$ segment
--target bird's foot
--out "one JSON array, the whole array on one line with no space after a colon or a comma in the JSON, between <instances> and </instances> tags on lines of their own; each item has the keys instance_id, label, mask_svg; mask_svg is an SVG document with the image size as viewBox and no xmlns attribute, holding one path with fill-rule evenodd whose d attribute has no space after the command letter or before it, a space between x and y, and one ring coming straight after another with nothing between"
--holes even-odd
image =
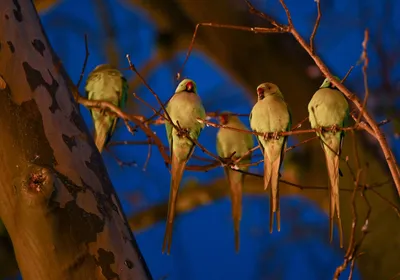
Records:
<instances>
[{"instance_id":1,"label":"bird's foot","mask_svg":"<svg viewBox=\"0 0 400 280\"><path fill-rule=\"evenodd\" d=\"M333 134L336 134L340 129L337 124L335 124L331 126L330 129Z\"/></svg>"},{"instance_id":2,"label":"bird's foot","mask_svg":"<svg viewBox=\"0 0 400 280\"><path fill-rule=\"evenodd\" d=\"M180 128L177 134L178 137L181 137L189 135L190 131L188 128Z\"/></svg>"},{"instance_id":3,"label":"bird's foot","mask_svg":"<svg viewBox=\"0 0 400 280\"><path fill-rule=\"evenodd\" d=\"M99 112L101 115L105 115L105 109L100 109Z\"/></svg>"},{"instance_id":4,"label":"bird's foot","mask_svg":"<svg viewBox=\"0 0 400 280\"><path fill-rule=\"evenodd\" d=\"M272 139L277 140L279 139L279 132L277 131L273 133L272 138Z\"/></svg>"},{"instance_id":5,"label":"bird's foot","mask_svg":"<svg viewBox=\"0 0 400 280\"><path fill-rule=\"evenodd\" d=\"M270 132L269 134L269 132L265 132L263 136L264 141L265 140L268 140Z\"/></svg>"}]
</instances>

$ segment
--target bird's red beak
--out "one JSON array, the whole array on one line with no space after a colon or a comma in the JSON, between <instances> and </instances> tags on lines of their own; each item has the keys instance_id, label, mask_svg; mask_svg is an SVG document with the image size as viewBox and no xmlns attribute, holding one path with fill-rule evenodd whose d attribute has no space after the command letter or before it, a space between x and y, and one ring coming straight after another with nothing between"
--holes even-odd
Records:
<instances>
[{"instance_id":1,"label":"bird's red beak","mask_svg":"<svg viewBox=\"0 0 400 280\"><path fill-rule=\"evenodd\" d=\"M262 95L264 93L264 89L262 88L258 88L257 90L257 94L260 95Z\"/></svg>"},{"instance_id":2,"label":"bird's red beak","mask_svg":"<svg viewBox=\"0 0 400 280\"><path fill-rule=\"evenodd\" d=\"M186 85L186 90L189 92L191 92L193 88L193 83L192 82L188 82Z\"/></svg>"}]
</instances>

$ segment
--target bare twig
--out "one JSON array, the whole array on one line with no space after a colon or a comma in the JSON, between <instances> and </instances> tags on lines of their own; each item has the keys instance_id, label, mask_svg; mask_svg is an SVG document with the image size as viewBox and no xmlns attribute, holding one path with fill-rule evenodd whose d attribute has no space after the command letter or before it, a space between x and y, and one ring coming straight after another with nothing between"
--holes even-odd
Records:
<instances>
[{"instance_id":1,"label":"bare twig","mask_svg":"<svg viewBox=\"0 0 400 280\"><path fill-rule=\"evenodd\" d=\"M198 23L195 28L189 47L184 61L178 73L176 74L179 79L183 70L190 56L193 49L198 30L200 26L229 29L245 31L256 33L286 33L290 31L286 26L280 25L276 25L272 22L276 22L273 19L260 12L263 18L269 18L270 23L271 23L275 26L274 28L254 27L249 27L233 25L224 24L210 23ZM245 1L252 7L249 1Z\"/></svg>"},{"instance_id":2,"label":"bare twig","mask_svg":"<svg viewBox=\"0 0 400 280\"><path fill-rule=\"evenodd\" d=\"M121 168L123 168L125 166L132 167L136 167L137 165L136 161L131 161L127 162L122 160L112 151L107 146L106 149L109 153L114 159Z\"/></svg>"},{"instance_id":3,"label":"bare twig","mask_svg":"<svg viewBox=\"0 0 400 280\"><path fill-rule=\"evenodd\" d=\"M356 121L356 125L360 122L364 112L366 108L367 100L368 102L369 93L368 80L367 71L369 63L369 60L367 50L367 46L369 38L369 32L367 28L364 33L364 39L362 43L363 51L362 49L361 59L363 62L362 73L363 71L363 79L364 83L365 95L360 112Z\"/></svg>"},{"instance_id":4,"label":"bare twig","mask_svg":"<svg viewBox=\"0 0 400 280\"><path fill-rule=\"evenodd\" d=\"M137 70L133 63L132 62L128 53L126 56L129 66L130 69L138 76L141 81L146 87L153 95L154 96L161 107L165 114L166 118L171 124L173 126L177 129L177 128L173 122L172 122L171 118L168 113L164 105L158 96L154 91L149 85L146 81Z\"/></svg>"},{"instance_id":5,"label":"bare twig","mask_svg":"<svg viewBox=\"0 0 400 280\"><path fill-rule=\"evenodd\" d=\"M321 11L320 4L320 0L315 0L315 1L317 4L317 12L318 12L316 20L310 39L310 45L311 51L314 55L315 52L314 43L315 36L317 32L319 25L321 17Z\"/></svg>"},{"instance_id":6,"label":"bare twig","mask_svg":"<svg viewBox=\"0 0 400 280\"><path fill-rule=\"evenodd\" d=\"M345 75L342 79L341 82L342 84L346 81L348 77L351 73L354 68L354 66L351 66Z\"/></svg>"},{"instance_id":7,"label":"bare twig","mask_svg":"<svg viewBox=\"0 0 400 280\"><path fill-rule=\"evenodd\" d=\"M337 131L345 131L360 130L364 130L364 128L360 126L355 127L354 126L350 127L339 128L325 127L321 127L317 129L294 130L282 132L278 132L278 136L286 136L302 134L319 132L321 131L326 132L331 131L334 129ZM268 133L268 134L247 130L240 129L223 125L209 121L198 118L198 122L203 123L207 126L210 126L216 128L220 128L232 130L243 133L252 134L256 136L267 136L268 138L272 138L274 133L272 132Z\"/></svg>"},{"instance_id":8,"label":"bare twig","mask_svg":"<svg viewBox=\"0 0 400 280\"><path fill-rule=\"evenodd\" d=\"M146 171L146 169L150 159L152 150L152 146L150 143L148 146L148 154L146 160L142 169L144 171ZM150 142L150 137L149 140Z\"/></svg>"},{"instance_id":9,"label":"bare twig","mask_svg":"<svg viewBox=\"0 0 400 280\"><path fill-rule=\"evenodd\" d=\"M84 35L85 49L85 58L83 63L82 68L79 79L76 86L79 89L81 82L82 82L85 71L87 65L88 59L90 55L88 47L88 43L87 34Z\"/></svg>"}]
</instances>

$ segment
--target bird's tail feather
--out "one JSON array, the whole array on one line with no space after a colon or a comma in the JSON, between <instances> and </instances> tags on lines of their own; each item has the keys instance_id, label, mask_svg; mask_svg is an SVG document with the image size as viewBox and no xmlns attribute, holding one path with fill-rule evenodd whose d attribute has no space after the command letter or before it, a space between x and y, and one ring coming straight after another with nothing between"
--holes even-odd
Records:
<instances>
[{"instance_id":1,"label":"bird's tail feather","mask_svg":"<svg viewBox=\"0 0 400 280\"><path fill-rule=\"evenodd\" d=\"M242 213L242 192L244 180L244 174L233 170L228 170L226 171L228 178L230 186L230 193L232 205L232 216L234 224L235 248L236 252L239 252L240 242L240 233L239 235L240 228L240 224Z\"/></svg>"},{"instance_id":2,"label":"bird's tail feather","mask_svg":"<svg viewBox=\"0 0 400 280\"><path fill-rule=\"evenodd\" d=\"M113 119L109 116L100 116L94 123L95 127L94 138L95 144L101 154L108 138L110 129L113 124Z\"/></svg>"},{"instance_id":3,"label":"bird's tail feather","mask_svg":"<svg viewBox=\"0 0 400 280\"><path fill-rule=\"evenodd\" d=\"M281 159L281 155L280 154L271 165L271 174L270 185L271 183L270 196L271 200L270 207L270 233L274 232L273 231L274 217L275 212L276 214L277 227L278 233L280 230L280 211L279 190L279 172Z\"/></svg>"},{"instance_id":4,"label":"bird's tail feather","mask_svg":"<svg viewBox=\"0 0 400 280\"><path fill-rule=\"evenodd\" d=\"M271 172L272 168L271 164L269 160L267 151L264 151L264 190L267 190L269 186L271 178Z\"/></svg>"},{"instance_id":5,"label":"bird's tail feather","mask_svg":"<svg viewBox=\"0 0 400 280\"><path fill-rule=\"evenodd\" d=\"M332 152L325 149L325 153L327 165L328 174L330 179L330 205L329 216L330 222L329 226L330 236L330 243L333 239L333 226L334 228L333 220L336 212L337 213L338 221L339 235L340 247L343 248L343 237L341 219L340 215L339 192L339 155L332 155Z\"/></svg>"},{"instance_id":6,"label":"bird's tail feather","mask_svg":"<svg viewBox=\"0 0 400 280\"><path fill-rule=\"evenodd\" d=\"M167 218L166 225L166 229L163 243L162 252L164 253L167 246L167 253L169 256L172 242L172 234L174 218L178 192L180 184L183 174L187 161L180 161L176 156L172 155L171 166L171 181L169 201Z\"/></svg>"}]
</instances>

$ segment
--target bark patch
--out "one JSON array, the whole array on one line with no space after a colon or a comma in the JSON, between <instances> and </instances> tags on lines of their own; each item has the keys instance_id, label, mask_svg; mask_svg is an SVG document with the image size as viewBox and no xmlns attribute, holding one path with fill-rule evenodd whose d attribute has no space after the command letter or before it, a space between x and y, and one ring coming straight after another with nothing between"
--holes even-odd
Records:
<instances>
[{"instance_id":1,"label":"bark patch","mask_svg":"<svg viewBox=\"0 0 400 280\"><path fill-rule=\"evenodd\" d=\"M7 41L7 43L12 54L13 53L15 52L15 48L12 42L11 41Z\"/></svg>"},{"instance_id":2,"label":"bark patch","mask_svg":"<svg viewBox=\"0 0 400 280\"><path fill-rule=\"evenodd\" d=\"M34 164L41 166L51 166L56 163L53 150L44 131L42 116L34 99L24 102L20 105L15 104L12 100L13 89L8 86L4 90L6 94L0 94L0 119L9 121L5 122L2 122L2 136L4 134L8 135L14 139L13 146L5 149L11 149L10 156L18 156L20 151L22 153L24 159ZM2 137L0 137L0 150L3 149Z\"/></svg>"},{"instance_id":3,"label":"bark patch","mask_svg":"<svg viewBox=\"0 0 400 280\"><path fill-rule=\"evenodd\" d=\"M40 56L44 56L44 52L46 48L43 42L39 39L36 39L32 41L32 44L36 51L42 55Z\"/></svg>"},{"instance_id":4,"label":"bark patch","mask_svg":"<svg viewBox=\"0 0 400 280\"><path fill-rule=\"evenodd\" d=\"M102 271L102 273L108 280L115 279L120 279L119 275L116 273L111 269L111 265L115 263L115 257L113 253L109 251L104 250L103 248L99 248L98 250L98 254L99 256L97 261L96 259L96 264L101 267Z\"/></svg>"},{"instance_id":5,"label":"bark patch","mask_svg":"<svg viewBox=\"0 0 400 280\"><path fill-rule=\"evenodd\" d=\"M14 16L15 18L18 22L22 22L23 18L22 11L21 7L18 1L19 0L13 0L13 4L14 3L16 9L13 9Z\"/></svg>"},{"instance_id":6,"label":"bark patch","mask_svg":"<svg viewBox=\"0 0 400 280\"><path fill-rule=\"evenodd\" d=\"M33 93L39 86L44 86L47 91L52 99L52 103L49 108L52 113L53 113L57 110L61 110L57 102L56 98L56 94L59 87L58 83L54 78L49 70L48 71L48 72L52 79L52 83L48 84L44 79L40 71L37 70L30 66L28 62L23 62L22 64L24 69L27 81Z\"/></svg>"},{"instance_id":7,"label":"bark patch","mask_svg":"<svg viewBox=\"0 0 400 280\"><path fill-rule=\"evenodd\" d=\"M70 151L72 152L72 148L76 146L76 141L74 136L70 137L64 134L62 134L62 137L64 142L67 146Z\"/></svg>"},{"instance_id":8,"label":"bark patch","mask_svg":"<svg viewBox=\"0 0 400 280\"><path fill-rule=\"evenodd\" d=\"M100 154L97 150L97 149L92 152L89 161L85 161L85 165L96 174L97 177L103 182L104 182L103 186L103 190L104 192L107 196L111 196L114 192L112 188L111 183L109 179L107 171L102 163L101 165L102 159L100 155Z\"/></svg>"},{"instance_id":9,"label":"bark patch","mask_svg":"<svg viewBox=\"0 0 400 280\"><path fill-rule=\"evenodd\" d=\"M58 202L52 201L55 205L57 210L55 211L59 217L58 219L60 227L60 232L64 232L77 243L83 243L87 244L89 243L96 242L97 238L97 234L102 232L104 227L104 222L101 218L94 214L87 212L83 209L78 206L75 201L71 201L67 202L63 208L59 207Z\"/></svg>"},{"instance_id":10,"label":"bark patch","mask_svg":"<svg viewBox=\"0 0 400 280\"><path fill-rule=\"evenodd\" d=\"M74 108L71 113L70 118L71 121L81 132L86 134L86 127L84 122L80 115L77 111L76 108Z\"/></svg>"}]
</instances>

